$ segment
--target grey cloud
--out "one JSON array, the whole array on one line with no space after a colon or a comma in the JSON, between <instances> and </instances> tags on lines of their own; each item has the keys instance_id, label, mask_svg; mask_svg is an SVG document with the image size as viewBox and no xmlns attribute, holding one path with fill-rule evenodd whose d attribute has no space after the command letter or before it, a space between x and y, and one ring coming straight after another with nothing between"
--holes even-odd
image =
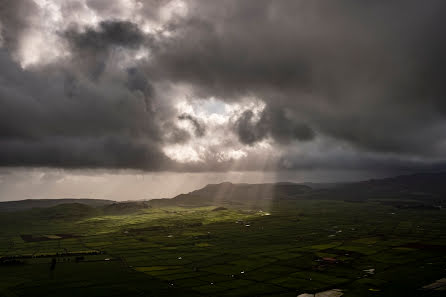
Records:
<instances>
[{"instance_id":1,"label":"grey cloud","mask_svg":"<svg viewBox=\"0 0 446 297\"><path fill-rule=\"evenodd\" d=\"M202 1L189 1L191 15L177 19L171 28L175 37L159 42L150 66L152 73L175 82L186 82L194 85L197 96L216 95L229 101L253 94L266 101L271 108L286 108L292 110L295 117L310 126L314 131L352 143L361 150L424 155L438 154L444 139L437 126L445 126L444 102L445 90L443 80L446 62L443 57L446 41L443 31L444 23L441 13L446 7L443 1L424 3L417 1L376 1L372 3L348 0L331 3L324 1L261 1L225 1L218 4ZM240 137L246 144L262 137L264 133L240 131L247 137ZM312 132L301 127L295 132L311 139ZM283 139L279 128L276 134L278 140ZM246 114L240 123L246 122Z\"/></svg>"},{"instance_id":2,"label":"grey cloud","mask_svg":"<svg viewBox=\"0 0 446 297\"><path fill-rule=\"evenodd\" d=\"M242 114L237 120L235 124L235 129L238 135L240 141L245 144L251 145L258 141L260 141L266 137L268 132L267 128L262 120L255 122L253 119L255 114L250 110L246 110Z\"/></svg>"},{"instance_id":3,"label":"grey cloud","mask_svg":"<svg viewBox=\"0 0 446 297\"><path fill-rule=\"evenodd\" d=\"M146 110L141 98L123 81L118 84L114 81L108 81L105 76L101 82L94 83L78 77L75 88L76 96L68 96L64 76L65 69L54 68L42 69L36 73L22 70L5 51L0 51L0 103L2 107L0 111L0 165L5 166L31 166L101 168L137 168L147 170L158 170L170 168L171 164L161 151L163 139L160 128L162 123L157 116L167 115L169 111L158 110L159 114Z\"/></svg>"},{"instance_id":4,"label":"grey cloud","mask_svg":"<svg viewBox=\"0 0 446 297\"><path fill-rule=\"evenodd\" d=\"M3 166L25 166L48 167L71 168L109 168L113 169L126 168L130 168L155 171L162 170L171 167L171 163L156 147L157 144L146 140L122 137L110 136L112 137L90 138L64 138L62 137L46 138L39 141L30 141L0 140L0 163Z\"/></svg>"},{"instance_id":5,"label":"grey cloud","mask_svg":"<svg viewBox=\"0 0 446 297\"><path fill-rule=\"evenodd\" d=\"M236 121L234 125L235 130L238 135L239 139L242 143L251 145L263 139L269 135L278 143L287 144L294 140L305 141L311 140L315 137L315 133L309 126L304 123L296 121L292 118L287 117L283 109L266 107L262 112L257 121L254 120L254 113L250 110L245 111Z\"/></svg>"},{"instance_id":6,"label":"grey cloud","mask_svg":"<svg viewBox=\"0 0 446 297\"><path fill-rule=\"evenodd\" d=\"M177 117L181 120L185 120L189 121L192 124L194 128L195 134L198 137L202 137L205 135L206 131L206 129L204 125L195 117L189 114L185 113L182 114Z\"/></svg>"},{"instance_id":7,"label":"grey cloud","mask_svg":"<svg viewBox=\"0 0 446 297\"><path fill-rule=\"evenodd\" d=\"M154 95L154 90L152 86L149 82L148 79L143 72L142 72L137 68L130 68L127 70L128 76L127 86L130 90L137 91L141 92L144 98L145 105L147 113L151 108L151 100Z\"/></svg>"},{"instance_id":8,"label":"grey cloud","mask_svg":"<svg viewBox=\"0 0 446 297\"><path fill-rule=\"evenodd\" d=\"M30 25L29 19L36 8L31 1L8 1L0 3L0 18L5 45L0 52L0 134L1 150L0 165L7 166L105 167L142 168L146 170L234 170L234 165L210 160L205 164L174 164L165 158L161 150L166 143L186 143L190 138L189 134L175 126L177 119L189 121L195 128L196 137L204 135L205 127L198 118L187 115L178 115L167 95L169 86L186 85L195 98L215 97L233 104L250 95L263 100L267 106L257 120L252 111L245 111L229 128L237 134L240 143L250 146L270 136L278 150L286 151L277 166L292 169L315 166L365 168L439 168L445 158L446 90L443 80L446 75L446 36L443 32L446 2L439 0L424 2L412 0L406 1L275 1L267 0L187 1L188 15L178 15L160 27L158 33L146 34L131 20L117 20L119 5L111 1L89 0L86 4L97 13L108 18L96 27L74 27L61 34L69 46L71 57L47 66L24 71L12 60L21 37ZM123 56L140 48L147 48L151 58L123 68L118 65ZM165 2L145 1L141 11L150 20L159 21L159 7ZM239 169L254 168L263 157L250 156L239 162ZM319 146L313 152L297 153L292 149L311 143ZM343 154L326 153L347 146ZM266 168L273 171L275 165L271 163ZM319 143L320 138L333 141Z\"/></svg>"},{"instance_id":9,"label":"grey cloud","mask_svg":"<svg viewBox=\"0 0 446 297\"><path fill-rule=\"evenodd\" d=\"M21 35L26 32L30 25L28 19L36 13L37 9L36 5L33 1L21 0L14 1L0 1L0 20L2 31L3 43L4 47L8 48L12 50L17 50Z\"/></svg>"},{"instance_id":10,"label":"grey cloud","mask_svg":"<svg viewBox=\"0 0 446 297\"><path fill-rule=\"evenodd\" d=\"M169 132L165 138L166 138L166 143L173 144L181 144L186 142L190 140L191 136L189 132L176 126L174 123L169 122L164 125L163 125L162 129Z\"/></svg>"},{"instance_id":11,"label":"grey cloud","mask_svg":"<svg viewBox=\"0 0 446 297\"><path fill-rule=\"evenodd\" d=\"M275 108L269 108L267 107L262 116L261 121L269 127L271 135L278 142L286 144L293 140L306 141L312 140L315 136L315 132L306 124L298 121L292 117L286 115L285 109Z\"/></svg>"},{"instance_id":12,"label":"grey cloud","mask_svg":"<svg viewBox=\"0 0 446 297\"><path fill-rule=\"evenodd\" d=\"M144 35L136 24L129 21L108 20L100 22L98 28L90 28L83 29L82 33L72 29L65 33L68 40L78 49L86 49L96 51L104 50L111 46L121 46L133 48L139 46L144 40Z\"/></svg>"},{"instance_id":13,"label":"grey cloud","mask_svg":"<svg viewBox=\"0 0 446 297\"><path fill-rule=\"evenodd\" d=\"M109 18L114 18L123 14L123 10L126 9L129 3L132 4L137 11L142 11L146 20L158 21L159 17L159 11L162 6L170 2L170 0L154 0L134 1L130 1L126 3L122 1L98 0L87 0L86 3L88 7L97 13L102 16L106 16Z\"/></svg>"},{"instance_id":14,"label":"grey cloud","mask_svg":"<svg viewBox=\"0 0 446 297\"><path fill-rule=\"evenodd\" d=\"M129 21L113 20L99 22L98 28L89 27L87 28L71 28L64 34L70 45L77 63L89 72L91 78L96 79L104 72L111 54L115 50L119 50L119 48L133 49L137 49L145 43L148 39L139 28L137 25Z\"/></svg>"}]
</instances>

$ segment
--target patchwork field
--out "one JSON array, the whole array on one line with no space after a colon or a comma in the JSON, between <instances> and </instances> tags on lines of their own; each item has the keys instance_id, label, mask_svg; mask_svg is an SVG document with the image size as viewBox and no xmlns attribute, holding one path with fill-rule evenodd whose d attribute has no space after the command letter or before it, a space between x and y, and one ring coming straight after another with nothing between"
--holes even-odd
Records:
<instances>
[{"instance_id":1,"label":"patchwork field","mask_svg":"<svg viewBox=\"0 0 446 297\"><path fill-rule=\"evenodd\" d=\"M444 296L444 286L434 284L446 276L446 214L443 210L425 209L402 209L372 201L359 203L319 200L289 201L263 208L241 209L214 206L202 207L166 207L142 209L129 213L110 215L88 209L84 214L78 204L69 204L53 208L4 213L0 217L0 296L119 296L296 296L307 293L312 294L338 288L344 296Z\"/></svg>"}]
</instances>

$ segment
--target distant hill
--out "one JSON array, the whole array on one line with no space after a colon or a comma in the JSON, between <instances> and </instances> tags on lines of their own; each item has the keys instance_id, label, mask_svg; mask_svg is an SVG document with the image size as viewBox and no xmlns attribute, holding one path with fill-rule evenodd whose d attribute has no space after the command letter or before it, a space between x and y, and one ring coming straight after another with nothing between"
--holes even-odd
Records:
<instances>
[{"instance_id":1,"label":"distant hill","mask_svg":"<svg viewBox=\"0 0 446 297\"><path fill-rule=\"evenodd\" d=\"M60 216L64 209L74 214L93 213L92 209L99 211L104 214L127 214L153 207L176 206L242 206L255 207L286 200L309 199L340 200L358 202L371 199L383 201L398 206L407 207L407 201L418 201L411 205L415 207L424 207L441 206L446 207L446 173L427 173L398 176L393 178L377 179L347 183L310 183L300 184L294 183L236 184L225 182L218 184L210 184L202 188L186 194L182 194L170 199L156 199L145 201L134 201L118 202L110 200L94 199L31 199L18 201L0 202L0 211L20 211L38 208L55 208L51 210ZM65 208L61 205L70 205Z\"/></svg>"},{"instance_id":2,"label":"distant hill","mask_svg":"<svg viewBox=\"0 0 446 297\"><path fill-rule=\"evenodd\" d=\"M313 191L309 186L291 183L252 184L234 184L227 182L217 184L210 184L201 189L185 194L181 194L171 199L162 199L150 200L149 203L154 206L173 205L195 206L200 205L216 205L227 204L238 205L242 204L247 205L254 205L273 200L280 199L289 199L305 195Z\"/></svg>"},{"instance_id":3,"label":"distant hill","mask_svg":"<svg viewBox=\"0 0 446 297\"><path fill-rule=\"evenodd\" d=\"M446 173L427 173L423 174L404 175L391 178L375 179L360 182L342 183L306 183L302 184L292 183L246 184L234 184L227 182L216 184L210 184L201 189L186 194L182 194L170 199L158 199L148 201L153 207L173 205L193 206L220 205L246 205L250 206L259 205L270 202L293 199L318 199L356 201L362 201L370 199L383 200L416 200L429 205L436 204L445 204L446 198Z\"/></svg>"},{"instance_id":4,"label":"distant hill","mask_svg":"<svg viewBox=\"0 0 446 297\"><path fill-rule=\"evenodd\" d=\"M131 213L144 209L151 208L151 207L148 202L144 201L127 201L125 202L116 202L111 204L105 205L102 209L105 214L122 214Z\"/></svg>"},{"instance_id":5,"label":"distant hill","mask_svg":"<svg viewBox=\"0 0 446 297\"><path fill-rule=\"evenodd\" d=\"M47 208L57 206L63 204L71 204L75 203L87 205L93 207L100 207L108 205L115 203L116 202L111 200L97 199L74 199L71 198L67 199L30 199L15 201L0 202L0 211L19 211L26 210L34 208Z\"/></svg>"},{"instance_id":6,"label":"distant hill","mask_svg":"<svg viewBox=\"0 0 446 297\"><path fill-rule=\"evenodd\" d=\"M315 189L312 193L312 197L325 198L329 197L333 199L363 200L370 199L408 199L428 201L441 201L446 199L446 172L440 173L425 173L399 176L390 178L378 179L374 179L365 181L350 183L345 183L326 188Z\"/></svg>"}]
</instances>

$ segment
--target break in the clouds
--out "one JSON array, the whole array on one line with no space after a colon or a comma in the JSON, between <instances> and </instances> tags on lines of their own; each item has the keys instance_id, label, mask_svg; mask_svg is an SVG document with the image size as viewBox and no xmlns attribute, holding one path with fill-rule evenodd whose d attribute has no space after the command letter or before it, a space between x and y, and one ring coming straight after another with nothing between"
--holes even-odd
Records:
<instances>
[{"instance_id":1,"label":"break in the clouds","mask_svg":"<svg viewBox=\"0 0 446 297\"><path fill-rule=\"evenodd\" d=\"M446 2L438 0L428 1L329 1L315 0L272 1L262 0L228 1L46 0L2 0L0 4L0 166L31 167L138 169L150 171L267 171L315 168L397 171L442 168L446 157L446 83L446 38L443 32Z\"/></svg>"}]
</instances>

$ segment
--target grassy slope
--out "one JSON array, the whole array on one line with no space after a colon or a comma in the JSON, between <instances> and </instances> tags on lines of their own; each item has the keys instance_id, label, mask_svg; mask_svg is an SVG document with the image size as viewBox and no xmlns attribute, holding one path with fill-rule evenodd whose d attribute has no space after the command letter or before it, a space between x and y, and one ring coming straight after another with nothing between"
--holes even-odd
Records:
<instances>
[{"instance_id":1,"label":"grassy slope","mask_svg":"<svg viewBox=\"0 0 446 297\"><path fill-rule=\"evenodd\" d=\"M335 288L344 289L347 296L441 296L432 292L424 292L416 289L445 276L446 260L444 253L446 246L446 216L444 211L423 209L399 209L373 202L353 203L338 201L287 200L263 205L263 211L233 208L214 211L215 207L182 207L142 208L131 213L109 215L101 209L80 206L75 204L53 208L3 214L0 218L0 256L36 255L40 257L23 259L23 265L0 265L0 296L78 296L82 294L89 296L208 296L295 296L299 293ZM56 234L72 234L80 237L32 242L24 242L19 236L24 233L39 236L50 236ZM84 255L83 261L76 262L74 255L55 256L55 254L97 252ZM58 261L54 270L49 270L52 257ZM336 258L336 263L324 262L322 258ZM375 274L369 274L363 270L375 269Z\"/></svg>"}]
</instances>

